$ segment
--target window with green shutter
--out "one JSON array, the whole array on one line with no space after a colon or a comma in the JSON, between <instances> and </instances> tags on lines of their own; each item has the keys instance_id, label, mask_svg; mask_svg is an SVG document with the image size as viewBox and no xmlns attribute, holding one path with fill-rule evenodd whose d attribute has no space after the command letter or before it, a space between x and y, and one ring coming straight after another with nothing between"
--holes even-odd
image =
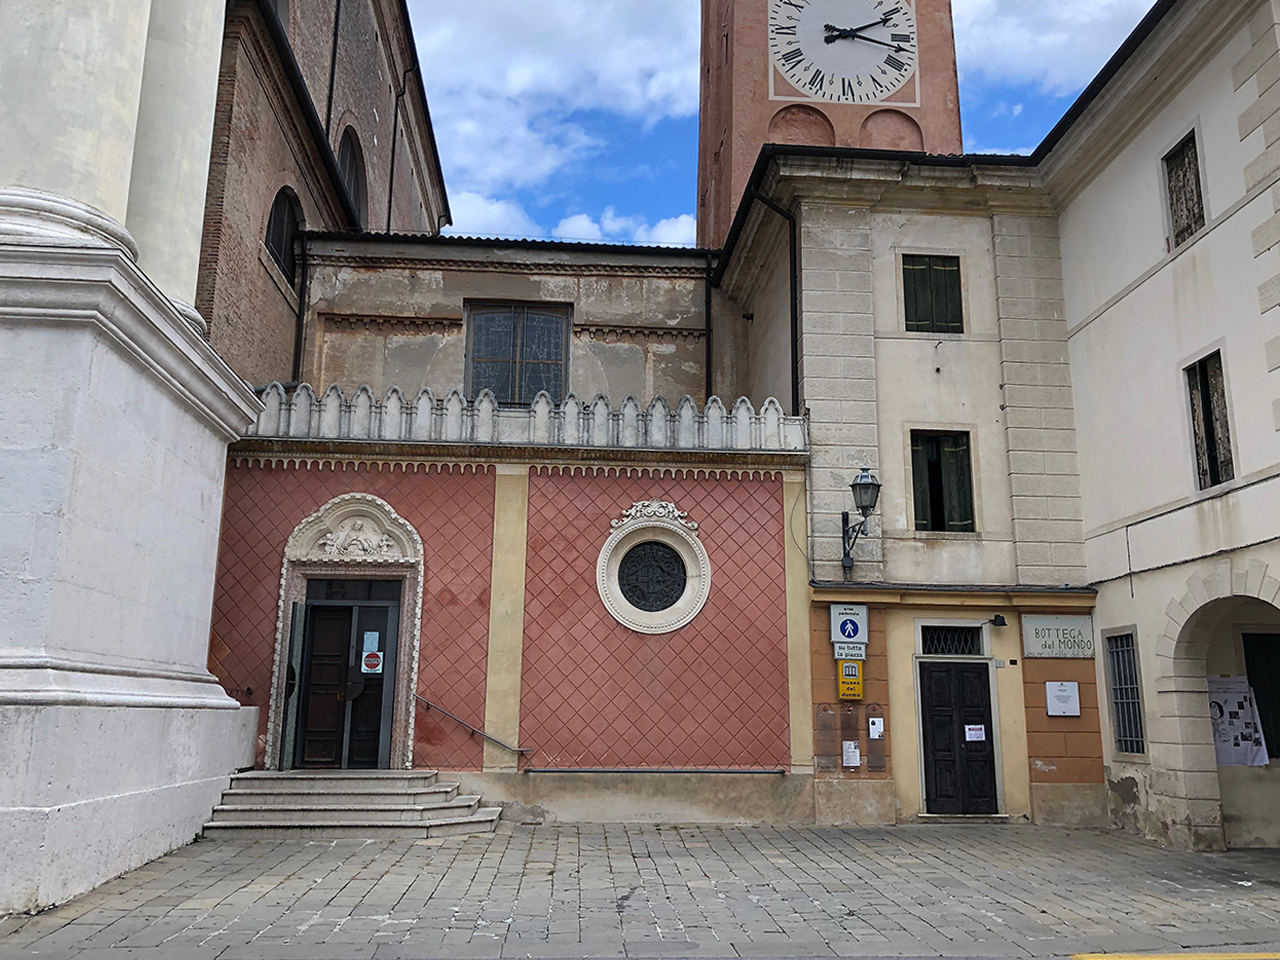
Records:
<instances>
[{"instance_id":1,"label":"window with green shutter","mask_svg":"<svg viewBox=\"0 0 1280 960\"><path fill-rule=\"evenodd\" d=\"M956 334L963 333L964 328L960 258L952 256L903 255L905 317L908 331L919 332Z\"/></svg>"},{"instance_id":2,"label":"window with green shutter","mask_svg":"<svg viewBox=\"0 0 1280 960\"><path fill-rule=\"evenodd\" d=\"M976 528L974 518L970 440L969 433L913 432L911 436L916 531L957 532L974 532Z\"/></svg>"}]
</instances>

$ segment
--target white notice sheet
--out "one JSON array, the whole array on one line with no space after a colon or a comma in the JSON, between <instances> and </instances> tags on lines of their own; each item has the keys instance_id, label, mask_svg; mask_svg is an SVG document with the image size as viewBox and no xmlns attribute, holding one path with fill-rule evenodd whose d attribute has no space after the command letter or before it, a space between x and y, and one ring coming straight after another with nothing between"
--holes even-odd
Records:
<instances>
[{"instance_id":1,"label":"white notice sheet","mask_svg":"<svg viewBox=\"0 0 1280 960\"><path fill-rule=\"evenodd\" d=\"M1268 752L1256 707L1256 702L1246 677L1209 677L1208 681L1209 705L1218 766L1238 766L1263 767L1269 764Z\"/></svg>"}]
</instances>

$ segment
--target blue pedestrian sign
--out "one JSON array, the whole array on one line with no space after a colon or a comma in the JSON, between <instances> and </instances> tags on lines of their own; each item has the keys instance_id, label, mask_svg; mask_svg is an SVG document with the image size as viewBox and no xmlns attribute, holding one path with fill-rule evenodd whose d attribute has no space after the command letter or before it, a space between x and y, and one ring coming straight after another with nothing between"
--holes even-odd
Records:
<instances>
[{"instance_id":1,"label":"blue pedestrian sign","mask_svg":"<svg viewBox=\"0 0 1280 960\"><path fill-rule=\"evenodd\" d=\"M833 643L842 643L856 642L864 645L868 639L868 608L864 605L851 605L837 604L831 606L831 639Z\"/></svg>"}]
</instances>

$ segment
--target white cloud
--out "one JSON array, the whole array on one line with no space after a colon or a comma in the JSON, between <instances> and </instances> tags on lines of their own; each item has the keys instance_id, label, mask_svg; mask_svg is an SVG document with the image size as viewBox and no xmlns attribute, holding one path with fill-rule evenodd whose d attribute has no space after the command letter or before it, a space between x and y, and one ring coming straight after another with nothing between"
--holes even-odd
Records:
<instances>
[{"instance_id":1,"label":"white cloud","mask_svg":"<svg viewBox=\"0 0 1280 960\"><path fill-rule=\"evenodd\" d=\"M604 146L583 127L578 111L601 111L625 122L644 125L696 115L699 97L699 4L693 0L480 0L445 7L436 0L409 0L423 71L454 210L455 232L547 236L522 205L507 198L517 191L558 194L557 180L592 158ZM1053 95L1070 94L1091 79L1150 7L1151 0L953 0L961 81L991 87L1030 83ZM552 233L660 243L692 241L692 216L675 217L650 226L643 217L621 216L609 208L597 220L587 215L568 216ZM1017 117L1022 104L1001 104L1001 109Z\"/></svg>"},{"instance_id":2,"label":"white cloud","mask_svg":"<svg viewBox=\"0 0 1280 960\"><path fill-rule=\"evenodd\" d=\"M602 241L605 235L601 225L597 223L587 214L579 214L563 219L552 231L552 235L558 239L586 241Z\"/></svg>"},{"instance_id":3,"label":"white cloud","mask_svg":"<svg viewBox=\"0 0 1280 960\"><path fill-rule=\"evenodd\" d=\"M977 78L989 83L1034 83L1052 95L1066 95L1088 84L1151 7L1151 0L952 0L961 80Z\"/></svg>"},{"instance_id":4,"label":"white cloud","mask_svg":"<svg viewBox=\"0 0 1280 960\"><path fill-rule=\"evenodd\" d=\"M532 220L520 204L513 201L492 199L470 191L450 192L450 204L453 215L454 225L448 232L456 235L502 237L545 236L545 229Z\"/></svg>"},{"instance_id":5,"label":"white cloud","mask_svg":"<svg viewBox=\"0 0 1280 960\"><path fill-rule=\"evenodd\" d=\"M651 228L643 227L637 230L634 237L635 240L656 245L673 246L688 246L694 244L696 235L696 220L692 215L684 214L677 217L661 220Z\"/></svg>"},{"instance_id":6,"label":"white cloud","mask_svg":"<svg viewBox=\"0 0 1280 960\"><path fill-rule=\"evenodd\" d=\"M486 193L541 184L572 161L588 157L598 144L570 119L575 111L603 109L649 125L665 117L688 117L697 113L699 96L699 4L689 0L479 0L443 7L435 0L409 0L420 57L446 173L452 188Z\"/></svg>"},{"instance_id":7,"label":"white cloud","mask_svg":"<svg viewBox=\"0 0 1280 960\"><path fill-rule=\"evenodd\" d=\"M611 206L605 210L598 221L583 212L563 219L552 232L552 236L565 240L616 242L629 242L665 246L686 246L695 243L696 223L694 216L686 214L662 220L650 227L644 218L635 216L627 217L619 216Z\"/></svg>"}]
</instances>

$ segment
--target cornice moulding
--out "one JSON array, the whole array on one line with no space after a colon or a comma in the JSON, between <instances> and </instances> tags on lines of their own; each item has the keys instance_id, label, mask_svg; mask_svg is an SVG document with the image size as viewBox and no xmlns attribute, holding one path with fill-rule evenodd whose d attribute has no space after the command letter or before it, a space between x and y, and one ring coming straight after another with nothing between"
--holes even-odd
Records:
<instances>
[{"instance_id":1,"label":"cornice moulding","mask_svg":"<svg viewBox=\"0 0 1280 960\"><path fill-rule=\"evenodd\" d=\"M470 258L413 257L400 252L394 255L368 254L348 251L334 252L312 249L307 255L312 266L380 268L493 273L524 273L536 276L607 276L703 279L706 273L705 265L688 265L579 262L572 260L499 259L485 260ZM574 254L562 254L568 258Z\"/></svg>"},{"instance_id":2,"label":"cornice moulding","mask_svg":"<svg viewBox=\"0 0 1280 960\"><path fill-rule=\"evenodd\" d=\"M123 225L96 208L76 200L48 192L17 186L0 187L0 244L11 243L56 246L88 246L119 250L135 263L139 253L136 243Z\"/></svg>"},{"instance_id":3,"label":"cornice moulding","mask_svg":"<svg viewBox=\"0 0 1280 960\"><path fill-rule=\"evenodd\" d=\"M190 319L150 281L121 248L101 246L56 247L47 245L0 242L0 324L85 325L196 413L229 442L237 439L257 418L262 408L253 391L196 331Z\"/></svg>"},{"instance_id":4,"label":"cornice moulding","mask_svg":"<svg viewBox=\"0 0 1280 960\"><path fill-rule=\"evenodd\" d=\"M1250 15L1261 5L1255 0L1193 0L1174 10L1148 38L1141 50L1130 59L1039 166L1059 210L1067 206L1142 132L1150 118L1168 105L1200 69L1228 43L1233 36L1246 27Z\"/></svg>"}]
</instances>

